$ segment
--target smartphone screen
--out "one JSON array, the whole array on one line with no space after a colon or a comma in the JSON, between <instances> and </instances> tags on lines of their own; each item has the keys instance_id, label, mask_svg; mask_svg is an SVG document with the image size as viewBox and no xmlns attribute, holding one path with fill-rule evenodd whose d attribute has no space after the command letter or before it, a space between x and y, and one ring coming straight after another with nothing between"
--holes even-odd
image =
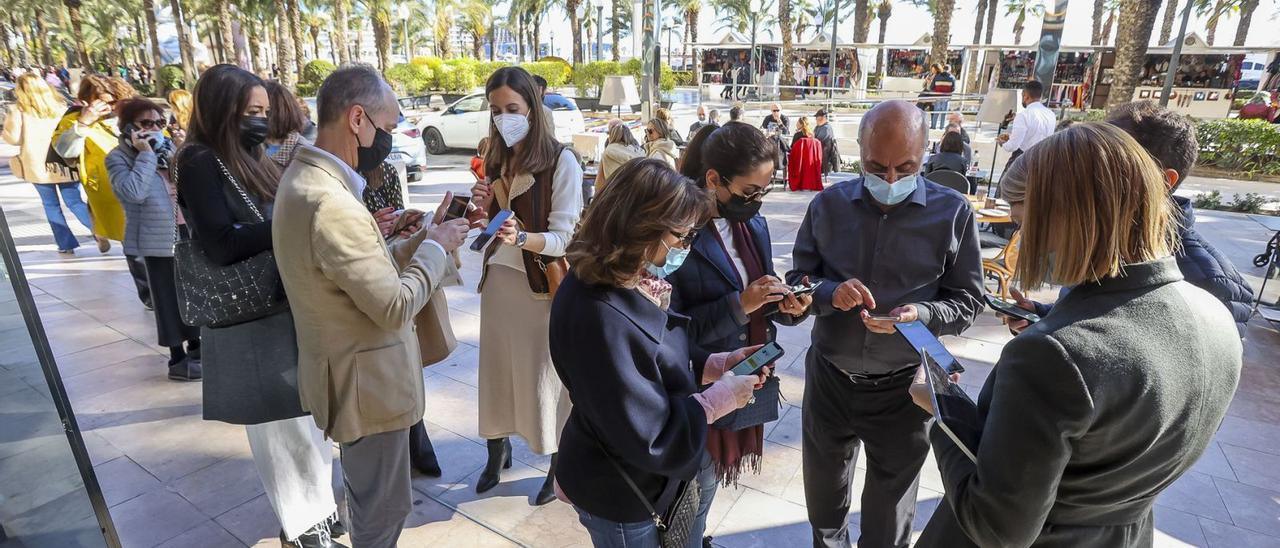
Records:
<instances>
[{"instance_id":1,"label":"smartphone screen","mask_svg":"<svg viewBox=\"0 0 1280 548\"><path fill-rule=\"evenodd\" d=\"M792 293L797 296L807 295L815 291L822 282L821 281L808 285L796 285L791 287Z\"/></svg>"},{"instance_id":2,"label":"smartphone screen","mask_svg":"<svg viewBox=\"0 0 1280 548\"><path fill-rule=\"evenodd\" d=\"M762 367L766 366L775 361L784 354L784 350L775 342L771 341L733 367L731 371L736 375L752 375L759 371Z\"/></svg>"},{"instance_id":3,"label":"smartphone screen","mask_svg":"<svg viewBox=\"0 0 1280 548\"><path fill-rule=\"evenodd\" d=\"M1030 323L1037 323L1041 318L1036 314L1026 310L1018 306L1014 303L1000 299L988 294L986 300L993 310L1004 315L1028 321Z\"/></svg>"},{"instance_id":4,"label":"smartphone screen","mask_svg":"<svg viewBox=\"0 0 1280 548\"><path fill-rule=\"evenodd\" d=\"M454 196L446 211L443 221L448 221L464 217L466 215L471 198L471 196Z\"/></svg>"},{"instance_id":5,"label":"smartphone screen","mask_svg":"<svg viewBox=\"0 0 1280 548\"><path fill-rule=\"evenodd\" d=\"M498 212L485 229L471 244L470 249L478 252L482 251L492 238L506 221L513 215L513 211L504 209Z\"/></svg>"}]
</instances>

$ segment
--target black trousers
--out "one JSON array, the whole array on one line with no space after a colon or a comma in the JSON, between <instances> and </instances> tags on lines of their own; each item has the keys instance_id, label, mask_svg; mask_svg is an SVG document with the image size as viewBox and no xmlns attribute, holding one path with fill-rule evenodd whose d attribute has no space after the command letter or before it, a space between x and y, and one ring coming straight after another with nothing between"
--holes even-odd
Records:
<instances>
[{"instance_id":1,"label":"black trousers","mask_svg":"<svg viewBox=\"0 0 1280 548\"><path fill-rule=\"evenodd\" d=\"M903 375L875 386L855 383L811 348L806 356L806 391L802 411L802 461L806 503L814 547L837 548L850 546L848 522L853 474L859 448L865 444L867 453L867 471L861 506L859 548L908 547L915 511L920 470L928 454L927 421L929 416L913 403L907 391L914 375Z\"/></svg>"},{"instance_id":2,"label":"black trousers","mask_svg":"<svg viewBox=\"0 0 1280 548\"><path fill-rule=\"evenodd\" d=\"M146 268L142 258L134 255L125 255L128 268L132 279L135 285L138 296L143 305L152 306L152 295L148 280Z\"/></svg>"},{"instance_id":3,"label":"black trousers","mask_svg":"<svg viewBox=\"0 0 1280 548\"><path fill-rule=\"evenodd\" d=\"M159 345L167 347L179 347L185 342L198 342L200 333L199 328L186 325L182 320L176 291L175 260L171 257L145 257L145 270L149 284L157 328Z\"/></svg>"}]
</instances>

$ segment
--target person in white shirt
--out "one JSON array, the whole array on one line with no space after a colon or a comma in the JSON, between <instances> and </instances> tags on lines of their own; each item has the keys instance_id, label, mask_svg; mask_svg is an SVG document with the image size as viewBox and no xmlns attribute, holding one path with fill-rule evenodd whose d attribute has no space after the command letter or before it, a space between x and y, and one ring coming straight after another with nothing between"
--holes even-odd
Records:
<instances>
[{"instance_id":1,"label":"person in white shirt","mask_svg":"<svg viewBox=\"0 0 1280 548\"><path fill-rule=\"evenodd\" d=\"M997 140L1004 150L1011 153L1009 163L1036 144L1054 133L1057 121L1054 113L1040 101L1045 90L1040 82L1033 80L1023 84L1021 98L1024 109L1016 115L1008 133L999 135Z\"/></svg>"}]
</instances>

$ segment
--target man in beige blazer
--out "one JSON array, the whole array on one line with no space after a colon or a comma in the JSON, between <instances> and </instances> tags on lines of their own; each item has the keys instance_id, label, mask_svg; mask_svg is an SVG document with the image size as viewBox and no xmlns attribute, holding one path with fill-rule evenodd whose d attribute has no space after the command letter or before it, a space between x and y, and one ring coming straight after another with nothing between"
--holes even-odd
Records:
<instances>
[{"instance_id":1,"label":"man in beige blazer","mask_svg":"<svg viewBox=\"0 0 1280 548\"><path fill-rule=\"evenodd\" d=\"M318 93L319 131L315 146L301 146L282 178L275 202L273 229L276 257L295 318L299 351L299 389L303 405L327 436L339 442L354 546L375 548L394 547L411 508L408 428L422 418L425 409L420 352L414 330L414 318L444 281L458 274L447 254L461 244L468 230L465 219L437 224L428 219L410 236L387 246L376 224L359 199L366 181L355 171L380 164L390 151L390 131L396 126L399 110L394 93L373 68L357 66L340 69L325 80Z\"/></svg>"}]
</instances>

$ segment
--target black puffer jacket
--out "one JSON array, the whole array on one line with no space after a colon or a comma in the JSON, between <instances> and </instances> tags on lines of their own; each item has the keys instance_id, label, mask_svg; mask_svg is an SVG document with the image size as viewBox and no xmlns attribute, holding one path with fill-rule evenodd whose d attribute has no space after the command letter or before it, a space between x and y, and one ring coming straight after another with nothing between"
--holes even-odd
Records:
<instances>
[{"instance_id":1,"label":"black puffer jacket","mask_svg":"<svg viewBox=\"0 0 1280 548\"><path fill-rule=\"evenodd\" d=\"M1181 248L1176 257L1178 265L1186 281L1210 293L1227 306L1242 336L1253 306L1253 290L1230 261L1207 241L1194 229L1195 217L1191 201L1187 198L1173 197L1181 212L1180 225Z\"/></svg>"}]
</instances>

